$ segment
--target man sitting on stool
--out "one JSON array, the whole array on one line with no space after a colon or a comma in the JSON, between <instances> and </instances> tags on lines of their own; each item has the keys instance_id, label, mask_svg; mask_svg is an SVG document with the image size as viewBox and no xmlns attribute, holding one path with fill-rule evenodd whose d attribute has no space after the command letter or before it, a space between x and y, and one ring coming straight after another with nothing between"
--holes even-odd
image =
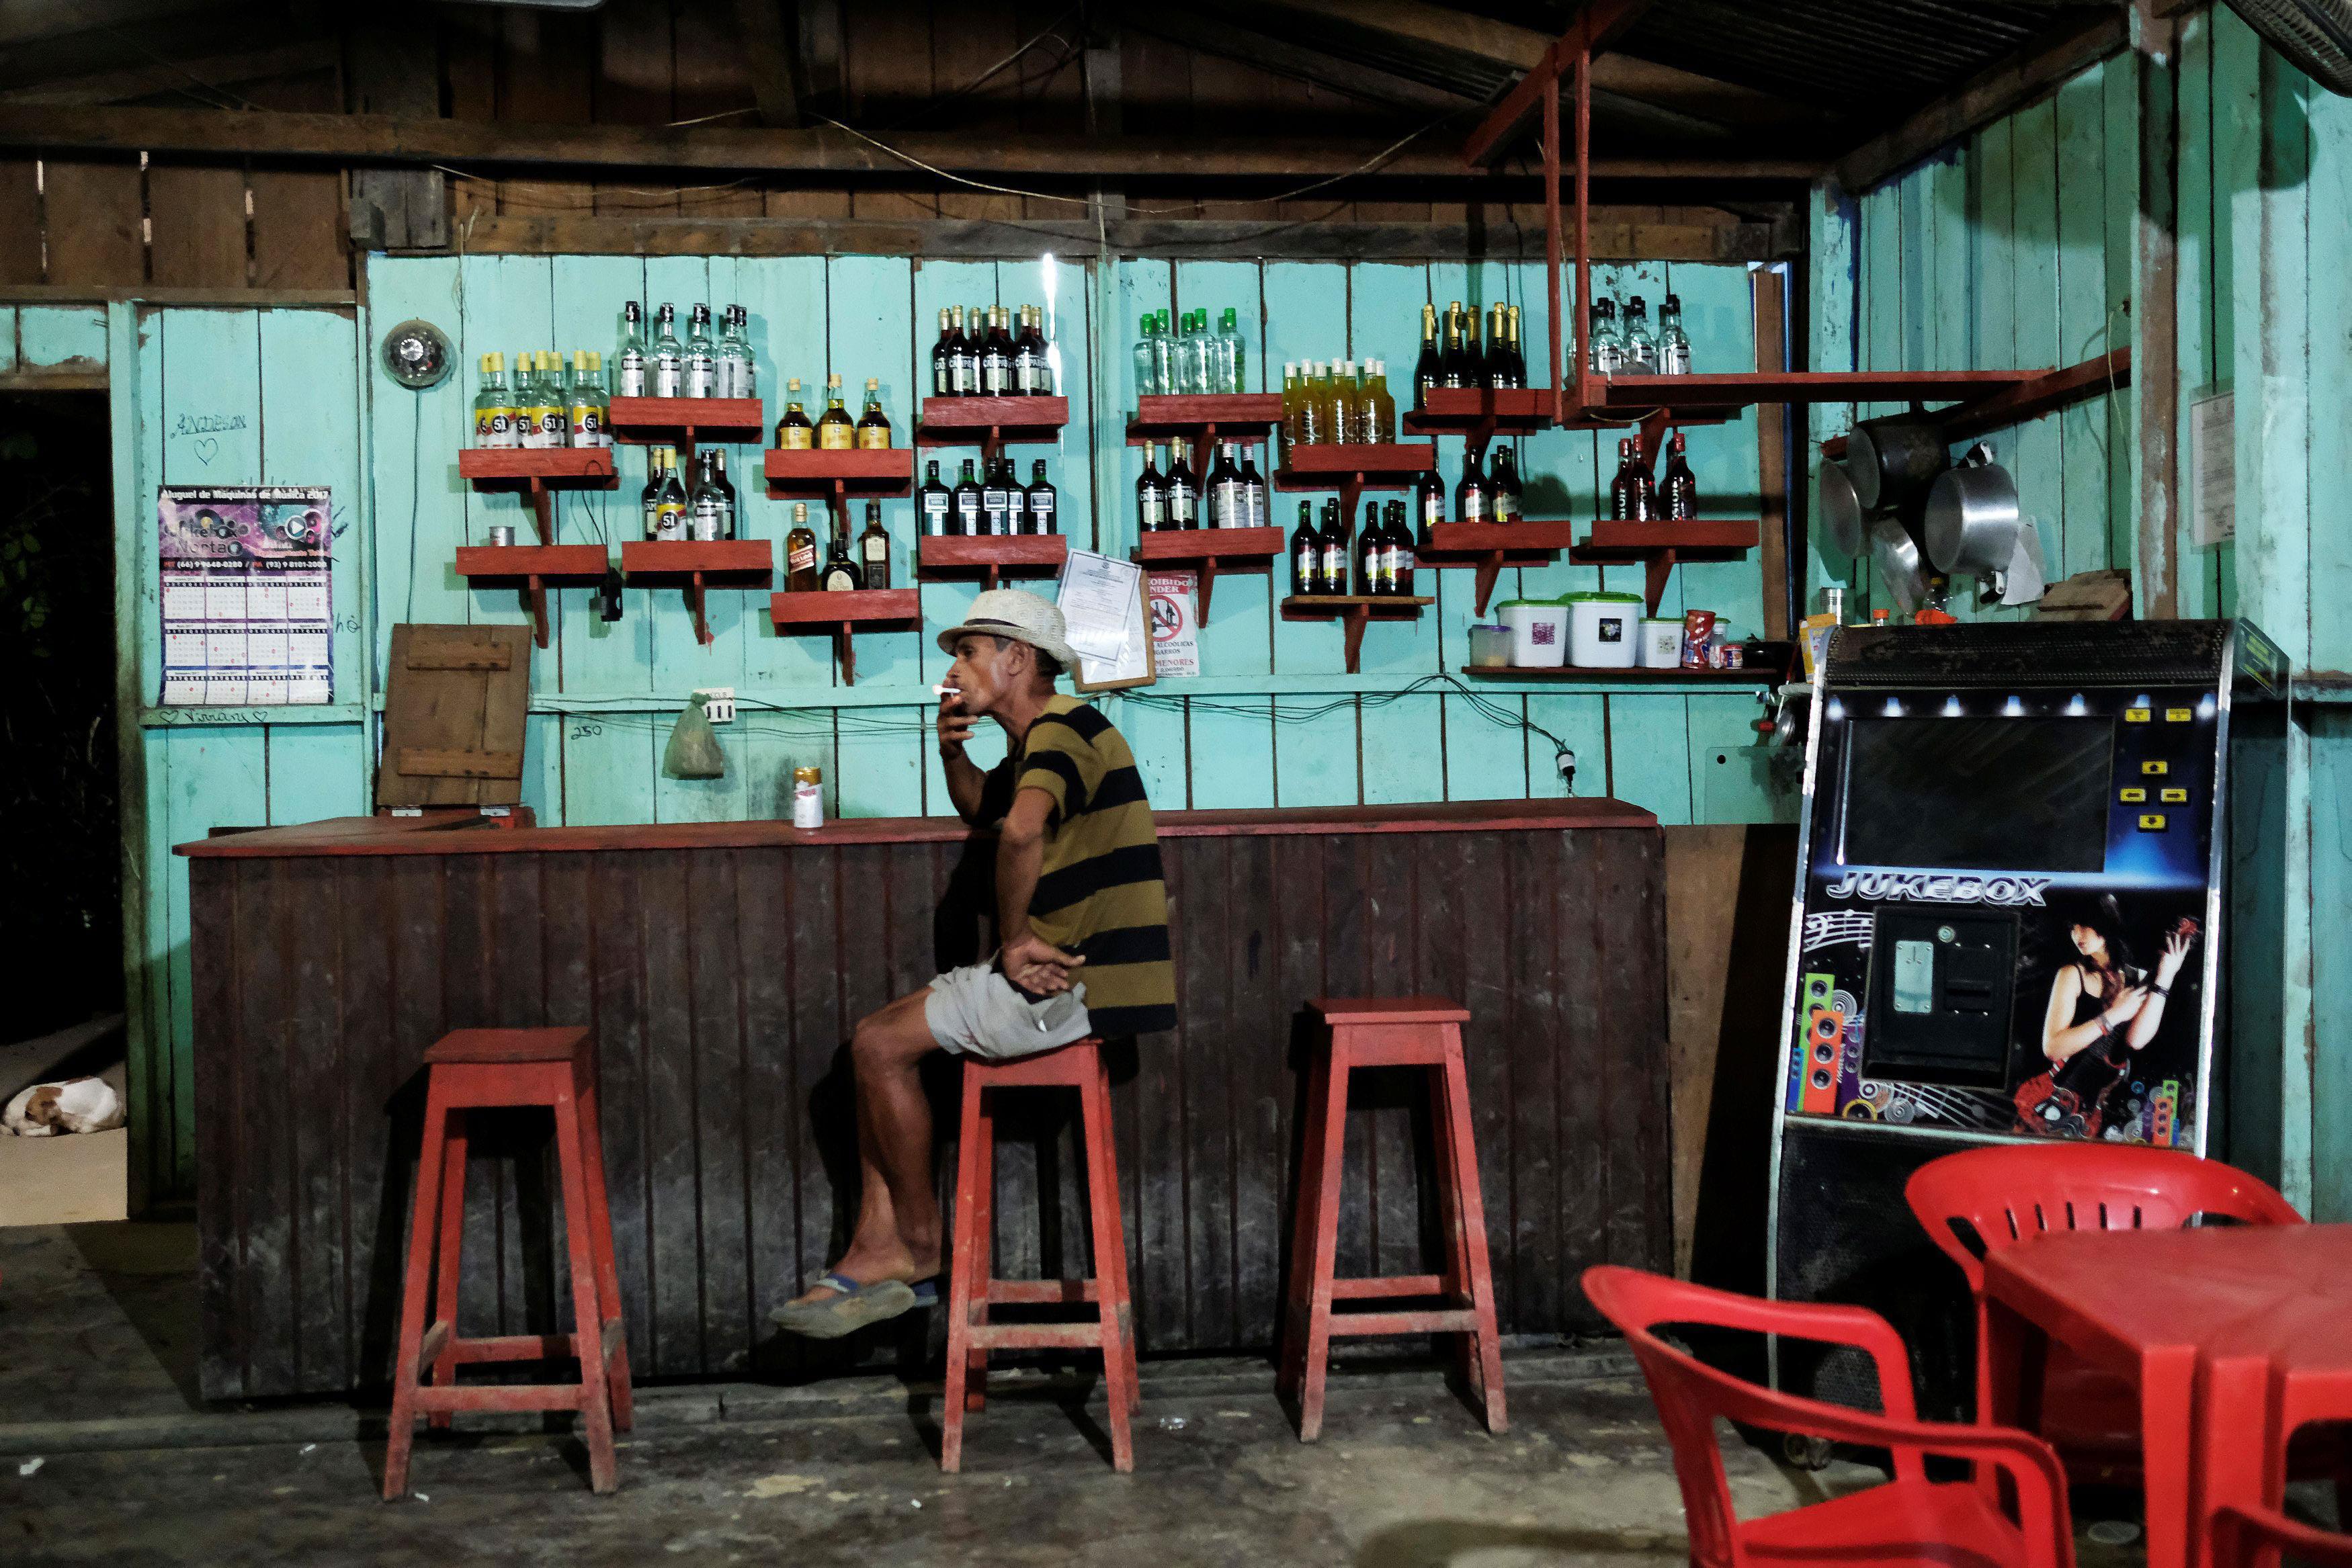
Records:
<instances>
[{"instance_id":1,"label":"man sitting on stool","mask_svg":"<svg viewBox=\"0 0 2352 1568\"><path fill-rule=\"evenodd\" d=\"M1171 1029L1176 1019L1164 884L1153 820L1135 761L1121 736L1095 707L1055 692L1054 679L1075 662L1059 609L1023 590L992 590L976 595L965 622L940 633L938 645L954 657L936 726L948 786L960 815L977 828L996 827L995 890L1000 949L990 962L953 969L860 1021L852 1040L862 1182L858 1217L848 1250L815 1287L772 1315L788 1331L831 1339L938 1300L942 1223L934 1191L931 1113L916 1064L934 1048L1000 1061L1058 1048L1088 1036L1128 1036ZM1009 737L1005 760L985 775L964 755L973 720L992 716Z\"/></svg>"}]
</instances>

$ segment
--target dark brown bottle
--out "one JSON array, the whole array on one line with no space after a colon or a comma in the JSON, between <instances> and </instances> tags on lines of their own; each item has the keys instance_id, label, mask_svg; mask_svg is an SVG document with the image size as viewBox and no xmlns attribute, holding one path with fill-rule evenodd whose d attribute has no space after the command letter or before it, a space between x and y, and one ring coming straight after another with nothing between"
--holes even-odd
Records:
<instances>
[{"instance_id":1,"label":"dark brown bottle","mask_svg":"<svg viewBox=\"0 0 2352 1568\"><path fill-rule=\"evenodd\" d=\"M1658 482L1657 511L1664 519L1679 521L1695 519L1696 500L1695 476L1686 462L1684 434L1677 431L1671 439L1669 458L1664 474Z\"/></svg>"},{"instance_id":2,"label":"dark brown bottle","mask_svg":"<svg viewBox=\"0 0 2352 1568\"><path fill-rule=\"evenodd\" d=\"M1406 526L1404 502L1398 500L1388 501L1386 516L1387 550L1383 571L1390 593L1401 596L1412 596L1415 558L1412 541Z\"/></svg>"},{"instance_id":3,"label":"dark brown bottle","mask_svg":"<svg viewBox=\"0 0 2352 1568\"><path fill-rule=\"evenodd\" d=\"M1413 506L1420 543L1425 546L1432 542L1431 528L1445 520L1446 494L1443 481L1433 468L1423 470L1416 480Z\"/></svg>"},{"instance_id":4,"label":"dark brown bottle","mask_svg":"<svg viewBox=\"0 0 2352 1568\"><path fill-rule=\"evenodd\" d=\"M865 528L858 539L857 555L860 580L864 588L869 590L887 590L890 585L890 565L891 539L882 522L880 503L870 499L866 504Z\"/></svg>"},{"instance_id":5,"label":"dark brown bottle","mask_svg":"<svg viewBox=\"0 0 2352 1568\"><path fill-rule=\"evenodd\" d=\"M1507 445L1497 445L1492 457L1488 481L1491 519L1497 524L1516 523L1523 519L1522 487L1517 470L1514 450Z\"/></svg>"},{"instance_id":6,"label":"dark brown bottle","mask_svg":"<svg viewBox=\"0 0 2352 1568\"><path fill-rule=\"evenodd\" d=\"M1144 466L1137 484L1139 528L1142 532L1158 532L1169 528L1167 484L1158 466L1158 448L1156 444L1145 443L1146 458Z\"/></svg>"},{"instance_id":7,"label":"dark brown bottle","mask_svg":"<svg viewBox=\"0 0 2352 1568\"><path fill-rule=\"evenodd\" d=\"M1349 591L1349 570L1351 554L1351 542L1346 519L1338 500L1332 498L1325 503L1320 531L1323 553L1323 593L1344 596Z\"/></svg>"},{"instance_id":8,"label":"dark brown bottle","mask_svg":"<svg viewBox=\"0 0 2352 1568\"><path fill-rule=\"evenodd\" d=\"M1654 476L1642 453L1639 444L1635 442L1632 458L1631 478L1633 509L1632 516L1638 521L1660 521L1663 516Z\"/></svg>"},{"instance_id":9,"label":"dark brown bottle","mask_svg":"<svg viewBox=\"0 0 2352 1568\"><path fill-rule=\"evenodd\" d=\"M1322 540L1313 523L1312 502L1302 499L1299 504L1297 527L1291 538L1290 551L1293 577L1292 591L1295 596L1312 596L1323 593Z\"/></svg>"},{"instance_id":10,"label":"dark brown bottle","mask_svg":"<svg viewBox=\"0 0 2352 1568\"><path fill-rule=\"evenodd\" d=\"M1464 523L1488 523L1494 520L1491 512L1491 493L1488 483L1481 470L1477 451L1472 449L1465 451L1462 479L1455 489L1456 519Z\"/></svg>"},{"instance_id":11,"label":"dark brown bottle","mask_svg":"<svg viewBox=\"0 0 2352 1568\"><path fill-rule=\"evenodd\" d=\"M1635 509L1636 493L1632 476L1633 465L1633 442L1629 439L1621 439L1619 445L1620 465L1611 483L1610 517L1614 520L1623 521L1633 520L1638 515Z\"/></svg>"},{"instance_id":12,"label":"dark brown bottle","mask_svg":"<svg viewBox=\"0 0 2352 1568\"><path fill-rule=\"evenodd\" d=\"M1385 533L1381 522L1381 509L1378 502L1367 502L1362 532L1357 538L1353 550L1355 591L1360 595L1381 596L1390 591L1382 581L1385 558Z\"/></svg>"}]
</instances>

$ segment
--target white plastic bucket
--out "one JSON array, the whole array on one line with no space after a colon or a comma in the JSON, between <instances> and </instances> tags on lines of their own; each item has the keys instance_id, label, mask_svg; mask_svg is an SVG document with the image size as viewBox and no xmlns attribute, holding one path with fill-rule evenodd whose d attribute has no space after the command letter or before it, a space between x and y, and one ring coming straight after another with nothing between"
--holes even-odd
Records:
<instances>
[{"instance_id":1,"label":"white plastic bucket","mask_svg":"<svg viewBox=\"0 0 2352 1568\"><path fill-rule=\"evenodd\" d=\"M1518 667L1561 667L1567 661L1570 639L1568 607L1562 601L1516 600L1505 601L1496 607L1497 617L1511 632L1513 665Z\"/></svg>"},{"instance_id":2,"label":"white plastic bucket","mask_svg":"<svg viewBox=\"0 0 2352 1568\"><path fill-rule=\"evenodd\" d=\"M1640 648L1640 623L1643 618L1643 601L1639 595L1594 592L1569 595L1566 602L1570 622L1570 650L1573 664L1586 668L1635 668Z\"/></svg>"}]
</instances>

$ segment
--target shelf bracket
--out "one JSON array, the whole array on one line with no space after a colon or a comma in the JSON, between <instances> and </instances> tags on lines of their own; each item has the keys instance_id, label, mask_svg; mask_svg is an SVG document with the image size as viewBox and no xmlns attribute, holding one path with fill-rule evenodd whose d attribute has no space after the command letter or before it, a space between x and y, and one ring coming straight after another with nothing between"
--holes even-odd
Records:
<instances>
[{"instance_id":1,"label":"shelf bracket","mask_svg":"<svg viewBox=\"0 0 2352 1568\"><path fill-rule=\"evenodd\" d=\"M1343 614L1345 664L1346 673L1351 675L1360 674L1360 652L1370 617L1370 606L1357 605L1349 608Z\"/></svg>"},{"instance_id":2,"label":"shelf bracket","mask_svg":"<svg viewBox=\"0 0 2352 1568\"><path fill-rule=\"evenodd\" d=\"M694 622L698 643L709 645L715 640L707 624L705 582L704 573L698 570L692 572L685 587L685 596Z\"/></svg>"},{"instance_id":3,"label":"shelf bracket","mask_svg":"<svg viewBox=\"0 0 2352 1568\"><path fill-rule=\"evenodd\" d=\"M1482 618L1486 614L1492 591L1507 561L1504 554L1498 551L1478 559L1475 572L1475 616Z\"/></svg>"},{"instance_id":4,"label":"shelf bracket","mask_svg":"<svg viewBox=\"0 0 2352 1568\"><path fill-rule=\"evenodd\" d=\"M535 521L540 544L546 545L554 543L553 497L551 489L536 476L527 480L527 503ZM545 646L543 638L541 645Z\"/></svg>"},{"instance_id":5,"label":"shelf bracket","mask_svg":"<svg viewBox=\"0 0 2352 1568\"><path fill-rule=\"evenodd\" d=\"M1654 618L1671 573L1678 560L1677 551L1668 549L1650 558L1645 563L1645 596L1647 615Z\"/></svg>"},{"instance_id":6,"label":"shelf bracket","mask_svg":"<svg viewBox=\"0 0 2352 1568\"><path fill-rule=\"evenodd\" d=\"M1198 562L1197 601L1199 626L1204 626L1208 623L1211 599L1217 570L1217 559L1213 555Z\"/></svg>"},{"instance_id":7,"label":"shelf bracket","mask_svg":"<svg viewBox=\"0 0 2352 1568\"><path fill-rule=\"evenodd\" d=\"M856 679L856 656L852 623L844 622L835 630L836 658L845 686L854 686Z\"/></svg>"},{"instance_id":8,"label":"shelf bracket","mask_svg":"<svg viewBox=\"0 0 2352 1568\"><path fill-rule=\"evenodd\" d=\"M545 581L540 575L533 574L527 577L520 591L522 605L533 617L535 643L540 649L550 647L550 628Z\"/></svg>"}]
</instances>

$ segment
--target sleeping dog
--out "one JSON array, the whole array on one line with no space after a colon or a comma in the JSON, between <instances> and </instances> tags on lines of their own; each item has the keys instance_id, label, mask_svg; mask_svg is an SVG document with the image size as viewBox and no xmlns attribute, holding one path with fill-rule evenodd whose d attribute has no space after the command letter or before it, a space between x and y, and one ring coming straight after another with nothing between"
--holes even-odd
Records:
<instances>
[{"instance_id":1,"label":"sleeping dog","mask_svg":"<svg viewBox=\"0 0 2352 1568\"><path fill-rule=\"evenodd\" d=\"M82 1077L33 1085L14 1097L0 1113L0 1127L16 1135L36 1136L101 1132L123 1125L125 1117L121 1097L102 1078Z\"/></svg>"}]
</instances>

